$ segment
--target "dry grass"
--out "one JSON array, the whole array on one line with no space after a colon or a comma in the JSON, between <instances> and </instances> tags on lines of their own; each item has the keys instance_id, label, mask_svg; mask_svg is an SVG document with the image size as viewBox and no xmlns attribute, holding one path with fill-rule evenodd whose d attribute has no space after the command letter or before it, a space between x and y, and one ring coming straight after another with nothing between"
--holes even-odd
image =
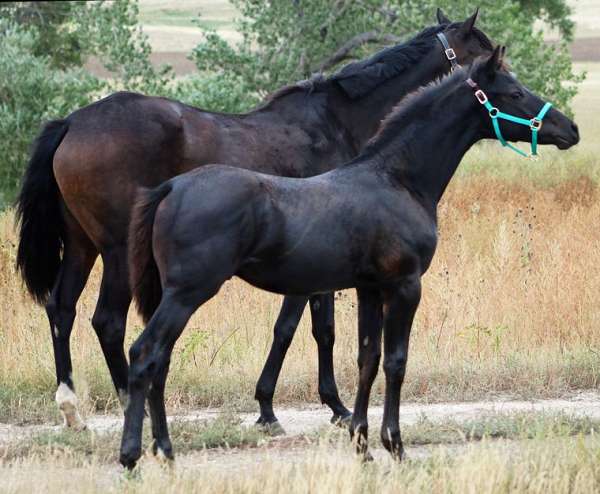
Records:
<instances>
[{"instance_id":1,"label":"dry grass","mask_svg":"<svg viewBox=\"0 0 600 494\"><path fill-rule=\"evenodd\" d=\"M592 166L586 175L564 176L558 181L501 178L473 172L454 181L440 209L440 244L433 265L424 279L424 293L412 336L408 375L402 395L407 399L438 400L470 399L502 393L525 396L557 396L577 389L597 387L600 368L600 306L599 302L600 284L600 231L596 226L600 215L600 200ZM220 294L197 312L176 347L168 388L170 405L219 405L226 403L239 409L252 407L253 388L267 354L281 298L260 291L236 280L225 285ZM12 228L13 216L9 210L0 219L0 397L4 419L23 421L57 417L51 402L54 385L54 366L48 327L43 310L32 304L14 273L15 235ZM97 294L100 268L98 264L81 299L72 339L75 379L79 395L89 410L113 406L115 402L105 365L90 323ZM285 364L276 395L277 402L316 402L316 347L304 318ZM350 405L356 381L356 312L353 292L341 292L336 306L337 340L335 351L337 379L344 397ZM131 310L128 337L129 342L140 332L140 321ZM547 171L560 166L549 159ZM377 380L375 400L382 384Z\"/></svg>"},{"instance_id":2,"label":"dry grass","mask_svg":"<svg viewBox=\"0 0 600 494\"><path fill-rule=\"evenodd\" d=\"M486 441L461 447L438 447L431 456L410 460L394 466L389 460L363 465L353 459L346 444L332 447L328 444L308 448L291 460L276 450L257 456L245 463L234 464L234 457L223 455L216 460L207 453L180 459L172 469L153 461L146 461L137 473L124 475L119 468L61 453L48 456L34 456L0 465L3 493L49 492L110 493L114 492L139 493L201 492L206 493L327 493L392 493L396 492L475 493L594 493L600 486L600 443L596 437L558 438L518 442L506 441Z\"/></svg>"}]
</instances>

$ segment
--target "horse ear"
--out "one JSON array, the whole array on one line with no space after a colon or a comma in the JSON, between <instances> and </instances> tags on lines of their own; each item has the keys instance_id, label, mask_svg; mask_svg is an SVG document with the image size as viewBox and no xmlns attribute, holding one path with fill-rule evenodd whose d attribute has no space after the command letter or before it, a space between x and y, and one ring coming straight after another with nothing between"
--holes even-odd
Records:
<instances>
[{"instance_id":1,"label":"horse ear","mask_svg":"<svg viewBox=\"0 0 600 494\"><path fill-rule=\"evenodd\" d=\"M477 8L473 15L468 18L464 21L459 29L459 33L465 36L470 34L471 33L473 29L478 16L479 8Z\"/></svg>"},{"instance_id":2,"label":"horse ear","mask_svg":"<svg viewBox=\"0 0 600 494\"><path fill-rule=\"evenodd\" d=\"M444 13L441 8L437 8L437 10L436 14L437 20L440 25L448 24L452 23L450 19Z\"/></svg>"},{"instance_id":3,"label":"horse ear","mask_svg":"<svg viewBox=\"0 0 600 494\"><path fill-rule=\"evenodd\" d=\"M502 59L505 48L498 45L494 50L494 51L486 63L485 69L488 75L494 76L502 64Z\"/></svg>"}]
</instances>

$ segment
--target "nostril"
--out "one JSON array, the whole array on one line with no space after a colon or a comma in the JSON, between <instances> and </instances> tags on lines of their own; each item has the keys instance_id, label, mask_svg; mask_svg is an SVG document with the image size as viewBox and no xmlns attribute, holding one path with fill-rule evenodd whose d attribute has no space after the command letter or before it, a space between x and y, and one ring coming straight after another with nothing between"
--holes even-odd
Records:
<instances>
[{"instance_id":1,"label":"nostril","mask_svg":"<svg viewBox=\"0 0 600 494\"><path fill-rule=\"evenodd\" d=\"M579 135L579 132L578 127L576 123L572 123L571 128L575 134Z\"/></svg>"}]
</instances>

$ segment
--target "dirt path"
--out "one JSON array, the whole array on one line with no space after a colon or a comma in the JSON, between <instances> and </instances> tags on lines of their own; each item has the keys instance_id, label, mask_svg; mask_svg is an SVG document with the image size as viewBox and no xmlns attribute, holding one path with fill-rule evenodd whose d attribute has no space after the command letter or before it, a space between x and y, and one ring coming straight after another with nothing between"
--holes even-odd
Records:
<instances>
[{"instance_id":1,"label":"dirt path","mask_svg":"<svg viewBox=\"0 0 600 494\"><path fill-rule=\"evenodd\" d=\"M525 401L511 400L426 404L405 403L401 404L400 423L409 425L425 418L433 422L447 420L464 421L500 413L506 414L522 412L549 413L562 413L600 419L600 392L590 391L580 393L572 397L561 399ZM281 426L286 430L286 438L293 438L318 431L328 426L331 414L327 407L287 408L276 409ZM61 430L61 426L43 424L22 426L7 424L0 424L0 444L7 444L25 437L43 432ZM122 417L115 415L95 415L86 417L88 428L97 433L117 431L122 427ZM183 414L173 415L169 420L202 421L215 420L223 411L219 409L204 409ZM369 421L374 430L379 428L383 413L382 406L372 406L369 410ZM251 426L257 418L257 413L240 413L243 425Z\"/></svg>"}]
</instances>

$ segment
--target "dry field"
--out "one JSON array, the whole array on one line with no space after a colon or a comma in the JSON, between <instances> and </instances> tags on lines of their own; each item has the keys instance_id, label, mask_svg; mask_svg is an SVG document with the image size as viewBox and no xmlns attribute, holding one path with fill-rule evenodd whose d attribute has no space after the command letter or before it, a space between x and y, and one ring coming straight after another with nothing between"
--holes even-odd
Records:
<instances>
[{"instance_id":1,"label":"dry field","mask_svg":"<svg viewBox=\"0 0 600 494\"><path fill-rule=\"evenodd\" d=\"M492 142L479 146L465 158L440 207L440 244L433 264L423 281L423 297L412 335L408 373L403 390L402 429L410 459L395 466L381 450L375 450L376 462L363 466L352 457L346 434L324 426L330 414L318 405L316 345L311 337L308 317L303 319L284 366L274 401L288 435L275 441L248 427L258 410L253 398L254 385L267 355L281 299L234 280L194 316L176 347L167 389L169 413L180 416L172 428L178 461L170 467L145 457L138 472L125 475L116 463L120 420L118 406L91 322L102 268L98 262L80 301L72 339L75 384L90 430L82 434L62 431L53 400L55 380L49 329L43 309L31 302L14 271L16 239L11 209L0 215L0 492L160 492L255 493L410 492L598 492L600 488L600 395L597 391L600 377L600 183L599 153L600 63L577 64L589 73L574 106L583 142L569 153L543 149L543 157L538 163L519 159ZM351 407L356 383L356 306L353 292L337 293L335 362L337 379L344 402ZM166 25L163 0L143 1L142 14L147 25ZM373 388L373 431L377 429L382 389L381 375ZM218 13L224 2L210 2L216 15L205 19L225 29L232 12ZM130 311L127 346L141 330L141 320ZM198 0L189 0L183 10L196 8ZM579 2L588 10L595 2Z\"/></svg>"}]
</instances>

